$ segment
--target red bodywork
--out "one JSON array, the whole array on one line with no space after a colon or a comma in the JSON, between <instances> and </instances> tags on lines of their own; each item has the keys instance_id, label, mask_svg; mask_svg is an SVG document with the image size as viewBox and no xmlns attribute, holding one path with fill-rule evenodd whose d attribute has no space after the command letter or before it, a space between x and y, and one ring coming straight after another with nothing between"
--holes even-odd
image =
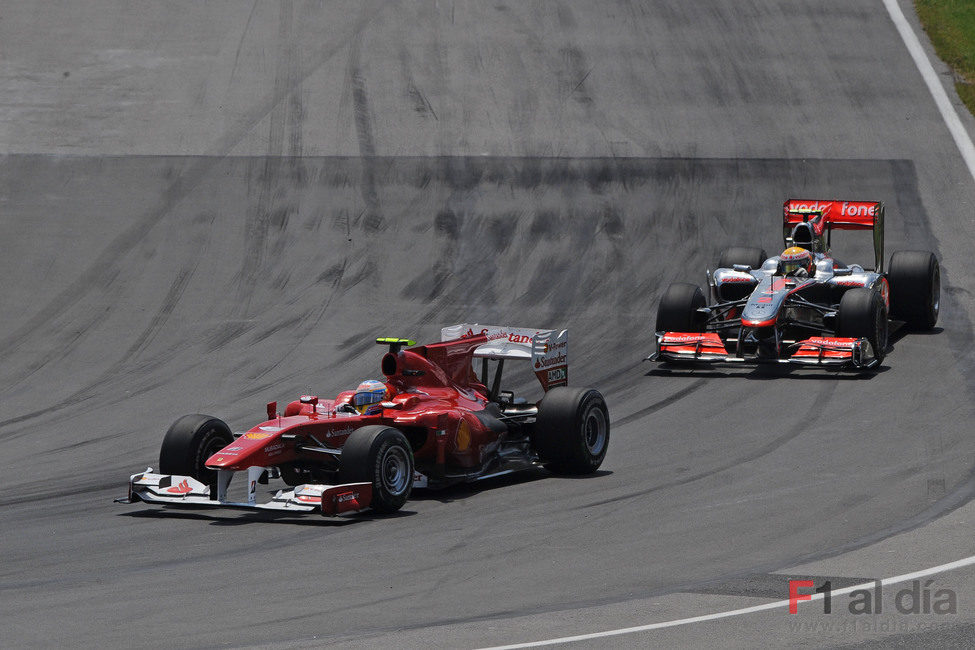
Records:
<instances>
[{"instance_id":1,"label":"red bodywork","mask_svg":"<svg viewBox=\"0 0 975 650\"><path fill-rule=\"evenodd\" d=\"M873 234L873 241L875 256L875 271L882 274L884 268L884 221L885 209L882 202L867 201L816 200L788 199L783 206L783 227L784 237L788 237L793 227L802 222L807 222L811 225L816 236L821 237L826 234L828 244L830 230L871 230Z\"/></svg>"},{"instance_id":2,"label":"red bodywork","mask_svg":"<svg viewBox=\"0 0 975 650\"><path fill-rule=\"evenodd\" d=\"M659 344L659 352L677 358L684 357L689 360L714 361L738 361L727 349L717 333L665 332L661 338ZM832 337L819 336L806 339L800 342L797 350L788 359L792 361L813 363L852 362L858 353L857 346L858 339L842 337Z\"/></svg>"},{"instance_id":3,"label":"red bodywork","mask_svg":"<svg viewBox=\"0 0 975 650\"><path fill-rule=\"evenodd\" d=\"M470 468L479 466L486 455L496 447L501 434L485 425L475 414L484 410L488 402L486 387L479 382L472 368L473 351L488 341L484 335L415 347L384 355L381 366L392 396L378 413L371 415L346 414L336 409L351 398L352 391L341 392L333 401L308 398L290 403L283 414L260 423L208 459L206 464L208 468L241 471L253 466L274 466L296 461L320 458L319 452L301 451L301 443L315 442L339 450L354 430L367 425L388 425L404 432L413 446L416 461Z\"/></svg>"},{"instance_id":4,"label":"red bodywork","mask_svg":"<svg viewBox=\"0 0 975 650\"><path fill-rule=\"evenodd\" d=\"M788 228L804 221L812 213L821 213L822 219L810 220L817 235L822 235L827 226L834 229L847 230L872 230L882 217L882 206L880 202L866 201L812 200L789 199L783 204L784 218L784 226Z\"/></svg>"},{"instance_id":5,"label":"red bodywork","mask_svg":"<svg viewBox=\"0 0 975 650\"><path fill-rule=\"evenodd\" d=\"M698 333L666 332L660 341L660 351L675 354L688 354L696 357L707 356L727 357L728 353L718 334L713 332L707 333Z\"/></svg>"},{"instance_id":6,"label":"red bodywork","mask_svg":"<svg viewBox=\"0 0 975 650\"><path fill-rule=\"evenodd\" d=\"M793 359L814 359L818 360L827 359L850 360L853 356L858 339L846 337L813 337L803 341L800 347L793 355Z\"/></svg>"}]
</instances>

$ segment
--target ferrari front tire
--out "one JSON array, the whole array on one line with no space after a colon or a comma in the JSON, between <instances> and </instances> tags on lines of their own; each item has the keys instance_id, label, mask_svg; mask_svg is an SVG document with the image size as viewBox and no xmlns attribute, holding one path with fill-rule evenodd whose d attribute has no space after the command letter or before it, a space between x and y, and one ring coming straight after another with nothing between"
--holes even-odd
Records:
<instances>
[{"instance_id":1,"label":"ferrari front tire","mask_svg":"<svg viewBox=\"0 0 975 650\"><path fill-rule=\"evenodd\" d=\"M886 305L880 293L876 290L864 288L854 288L846 291L841 299L838 312L838 328L837 335L841 337L866 338L873 348L878 364L882 362L886 353L889 329Z\"/></svg>"},{"instance_id":2,"label":"ferrari front tire","mask_svg":"<svg viewBox=\"0 0 975 650\"><path fill-rule=\"evenodd\" d=\"M339 478L342 483L369 482L372 486L371 508L378 513L391 513L400 509L406 502L412 490L414 473L413 451L404 435L397 429L379 425L357 428L348 438L342 448Z\"/></svg>"},{"instance_id":3,"label":"ferrari front tire","mask_svg":"<svg viewBox=\"0 0 975 650\"><path fill-rule=\"evenodd\" d=\"M689 283L672 283L667 289L659 303L656 321L656 331L687 332L703 332L705 328L706 317L696 310L706 306L706 300L700 287Z\"/></svg>"},{"instance_id":4,"label":"ferrari front tire","mask_svg":"<svg viewBox=\"0 0 975 650\"><path fill-rule=\"evenodd\" d=\"M931 330L938 321L940 302L940 266L934 254L926 251L899 251L892 254L887 277L890 288L890 311L893 318L905 322L912 330Z\"/></svg>"},{"instance_id":5,"label":"ferrari front tire","mask_svg":"<svg viewBox=\"0 0 975 650\"><path fill-rule=\"evenodd\" d=\"M192 414L181 417L170 427L165 436L160 450L160 472L166 474L190 476L204 483L210 484L216 477L216 471L207 469L205 465L206 460L215 453L233 442L233 435L225 422L212 416L199 414Z\"/></svg>"},{"instance_id":6,"label":"ferrari front tire","mask_svg":"<svg viewBox=\"0 0 975 650\"><path fill-rule=\"evenodd\" d=\"M558 474L588 474L596 471L606 456L610 435L610 423L607 406L602 395L594 389L562 387L557 387L548 391L539 404L532 439L534 448L545 467Z\"/></svg>"}]
</instances>

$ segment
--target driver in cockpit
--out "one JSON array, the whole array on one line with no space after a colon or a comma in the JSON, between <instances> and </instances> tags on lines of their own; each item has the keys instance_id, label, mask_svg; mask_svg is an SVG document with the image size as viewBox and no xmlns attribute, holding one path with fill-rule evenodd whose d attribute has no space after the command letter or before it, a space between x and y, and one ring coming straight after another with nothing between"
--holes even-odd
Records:
<instances>
[{"instance_id":1,"label":"driver in cockpit","mask_svg":"<svg viewBox=\"0 0 975 650\"><path fill-rule=\"evenodd\" d=\"M363 415L369 415L377 413L382 410L381 403L390 399L390 390L384 382L376 380L365 380L357 388L350 402L357 412Z\"/></svg>"},{"instance_id":2,"label":"driver in cockpit","mask_svg":"<svg viewBox=\"0 0 975 650\"><path fill-rule=\"evenodd\" d=\"M804 248L797 246L792 246L781 253L776 274L778 275L798 277L809 277L813 275L815 271L815 261L811 252Z\"/></svg>"}]
</instances>

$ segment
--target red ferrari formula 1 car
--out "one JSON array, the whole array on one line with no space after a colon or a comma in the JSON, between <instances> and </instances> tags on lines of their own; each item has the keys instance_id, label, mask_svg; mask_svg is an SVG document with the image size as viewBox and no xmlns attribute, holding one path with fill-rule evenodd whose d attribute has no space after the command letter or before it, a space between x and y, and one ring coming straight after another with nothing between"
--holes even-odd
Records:
<instances>
[{"instance_id":1,"label":"red ferrari formula 1 car","mask_svg":"<svg viewBox=\"0 0 975 650\"><path fill-rule=\"evenodd\" d=\"M709 298L695 285L680 282L670 285L659 304L656 323L656 349L647 359L671 362L772 362L865 369L878 367L886 355L890 322L919 330L933 329L938 319L940 295L940 273L938 259L928 251L899 251L892 254L888 270L884 269L884 206L878 202L792 199L783 205L783 233L786 249L782 254L767 259L764 249L739 247L725 250L714 273L707 272ZM839 262L829 251L833 230L872 230L875 258L873 269Z\"/></svg>"},{"instance_id":2,"label":"red ferrari formula 1 car","mask_svg":"<svg viewBox=\"0 0 975 650\"><path fill-rule=\"evenodd\" d=\"M317 511L329 516L365 510L388 513L401 509L414 487L433 488L482 479L541 465L556 473L585 474L596 471L606 454L611 425L605 401L597 390L568 387L567 331L462 324L442 329L442 342L419 346L407 339L377 339L389 348L381 361L382 380L370 380L329 400L303 395L278 414L276 402L267 403L267 419L243 433L232 433L223 421L207 415L186 415L173 423L162 443L159 474L150 469L130 476L128 496L117 501L188 506L223 506L293 512ZM541 400L533 404L501 388L502 369L507 360L529 360L545 392ZM247 500L232 500L227 489L236 472L247 473ZM259 502L257 485L281 478L290 489L280 489L266 501Z\"/></svg>"}]
</instances>

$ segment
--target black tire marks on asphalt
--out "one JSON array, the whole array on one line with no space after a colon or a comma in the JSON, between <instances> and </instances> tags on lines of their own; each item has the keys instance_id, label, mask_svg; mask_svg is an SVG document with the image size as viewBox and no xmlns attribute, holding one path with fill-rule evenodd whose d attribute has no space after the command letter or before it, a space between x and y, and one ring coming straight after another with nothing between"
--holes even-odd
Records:
<instances>
[{"instance_id":1,"label":"black tire marks on asphalt","mask_svg":"<svg viewBox=\"0 0 975 650\"><path fill-rule=\"evenodd\" d=\"M245 318L250 315L255 286L268 270L268 240L272 222L277 222L279 231L286 227L289 215L297 211L297 206L289 204L282 206L277 205L293 185L302 188L304 179L301 169L303 114L299 51L299 43L295 31L294 0L282 0L277 6L279 14L275 57L274 94L284 99L270 110L267 155L263 160L263 168L257 176L258 189L256 199L248 204L245 246L241 260L241 277L236 290L241 316Z\"/></svg>"},{"instance_id":2,"label":"black tire marks on asphalt","mask_svg":"<svg viewBox=\"0 0 975 650\"><path fill-rule=\"evenodd\" d=\"M385 224L377 185L377 151L373 123L364 73L361 63L362 33L358 31L349 42L349 56L345 84L352 98L352 109L362 168L360 191L366 207L363 217L363 224L367 233L374 233L383 229Z\"/></svg>"},{"instance_id":3,"label":"black tire marks on asphalt","mask_svg":"<svg viewBox=\"0 0 975 650\"><path fill-rule=\"evenodd\" d=\"M640 420L660 410L680 401L704 387L708 380L704 378L700 378L674 393L651 404L635 412L629 414L617 420L612 420L612 426L619 427Z\"/></svg>"},{"instance_id":4,"label":"black tire marks on asphalt","mask_svg":"<svg viewBox=\"0 0 975 650\"><path fill-rule=\"evenodd\" d=\"M127 376L131 373L143 369L148 365L163 363L165 359L175 355L178 351L170 347L152 358L144 360L133 367L133 361L143 354L159 331L165 326L194 274L207 247L207 238L199 240L199 249L191 255L191 265L180 270L166 294L159 308L148 325L113 363L95 379L68 395L42 408L0 421L0 429L38 417L56 414L67 409L73 409L86 401L95 397L109 385L114 383L120 386L115 398L116 402L129 398L133 392L126 393L122 388L128 386ZM26 429L0 434L2 439L13 439L30 431ZM56 351L53 356L60 357L62 351ZM68 415L77 415L76 410ZM20 377L20 381L28 377Z\"/></svg>"},{"instance_id":5,"label":"black tire marks on asphalt","mask_svg":"<svg viewBox=\"0 0 975 650\"><path fill-rule=\"evenodd\" d=\"M256 103L253 108L242 116L216 141L207 154L193 158L178 172L164 192L158 205L137 218L102 250L86 268L80 270L76 278L37 311L27 322L0 340L0 355L6 355L40 328L53 321L98 288L110 281L117 268L117 260L142 240L159 222L163 220L194 191L222 160L272 111L292 94L292 87L279 87ZM301 59L299 71L292 79L300 84L348 46L386 6L382 4L363 3L360 16L352 32L343 39L325 43Z\"/></svg>"},{"instance_id":6,"label":"black tire marks on asphalt","mask_svg":"<svg viewBox=\"0 0 975 650\"><path fill-rule=\"evenodd\" d=\"M573 510L581 510L625 501L668 489L689 484L754 461L772 453L811 428L821 420L823 413L820 405L827 402L837 387L837 383L830 381L823 384L814 394L807 397L809 407L803 416L798 418L785 432L757 448L719 465L702 470L689 476L664 482L647 488L600 500L574 507ZM701 387L701 384L687 388L688 394Z\"/></svg>"}]
</instances>

